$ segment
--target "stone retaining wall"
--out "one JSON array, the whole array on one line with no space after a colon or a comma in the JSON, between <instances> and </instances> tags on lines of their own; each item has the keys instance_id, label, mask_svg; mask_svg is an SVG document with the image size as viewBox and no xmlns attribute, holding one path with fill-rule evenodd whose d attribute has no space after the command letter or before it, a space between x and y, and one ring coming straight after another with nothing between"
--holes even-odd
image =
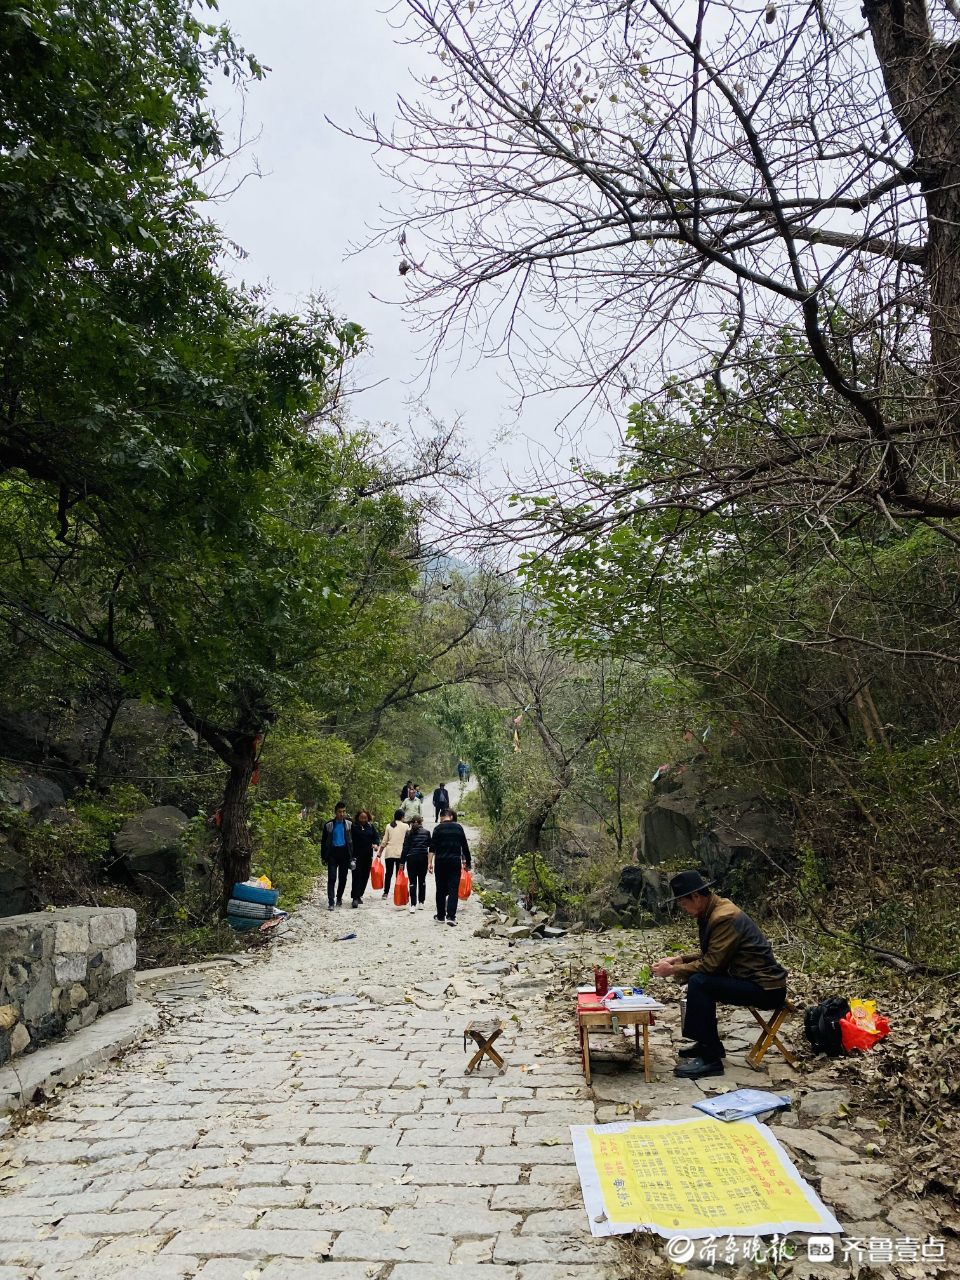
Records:
<instances>
[{"instance_id":1,"label":"stone retaining wall","mask_svg":"<svg viewBox=\"0 0 960 1280\"><path fill-rule=\"evenodd\" d=\"M76 907L12 916L0 920L0 1065L25 1051L91 1024L98 1015L131 1003L134 998L136 912L131 909Z\"/></svg>"}]
</instances>

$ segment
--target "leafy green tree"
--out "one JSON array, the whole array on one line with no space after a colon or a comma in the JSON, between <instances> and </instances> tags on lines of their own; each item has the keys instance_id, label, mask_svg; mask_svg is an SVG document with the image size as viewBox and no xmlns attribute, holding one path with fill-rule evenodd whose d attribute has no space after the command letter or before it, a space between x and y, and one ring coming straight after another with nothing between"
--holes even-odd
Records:
<instances>
[{"instance_id":1,"label":"leafy green tree","mask_svg":"<svg viewBox=\"0 0 960 1280\"><path fill-rule=\"evenodd\" d=\"M319 711L326 730L353 742L375 736L380 716L427 689L436 663L461 671L452 655L480 617L444 605L417 610L418 506L401 495L402 485L448 470L452 438L442 431L403 469L388 464L367 432L330 430L342 378L365 336L317 301L298 316L275 312L260 293L232 286L221 265L229 246L203 211L205 177L224 157L224 143L207 101L212 74L222 72L240 84L263 73L223 26L200 21L190 0L28 0L0 11L0 541L0 606L10 637L79 672L109 712L130 696L173 708L228 769L218 820L224 893L250 869L249 788L266 735L287 707ZM354 772L374 782L366 757Z\"/></svg>"},{"instance_id":2,"label":"leafy green tree","mask_svg":"<svg viewBox=\"0 0 960 1280\"><path fill-rule=\"evenodd\" d=\"M269 313L257 300L229 286L218 264L226 246L218 230L203 214L203 174L223 158L223 141L207 100L210 76L219 70L240 82L263 73L224 27L200 22L189 0L82 0L64 6L49 0L27 0L0 10L0 463L56 485L61 521L77 499L97 495L115 507L151 505L157 489L180 489L223 465L224 454L261 466L285 445L294 421L284 412L302 395L305 384L330 371L342 338L355 339L359 331L321 334L317 322Z\"/></svg>"},{"instance_id":3,"label":"leafy green tree","mask_svg":"<svg viewBox=\"0 0 960 1280\"><path fill-rule=\"evenodd\" d=\"M225 890L248 874L252 849L248 818L248 791L264 736L287 705L305 703L329 710L374 700L393 665L395 640L381 630L369 596L409 591L413 575L406 554L413 510L392 491L362 497L372 474L356 441L333 432L300 441L286 464L228 486L217 495L224 508L221 522L207 525L196 503L158 507L121 527L100 519L97 501L78 502L71 510L64 537L54 497L38 482L11 476L4 481L0 546L4 548L2 592L12 610L81 655L92 653L112 665L126 694L175 706L185 723L206 742L230 770L218 816Z\"/></svg>"}]
</instances>

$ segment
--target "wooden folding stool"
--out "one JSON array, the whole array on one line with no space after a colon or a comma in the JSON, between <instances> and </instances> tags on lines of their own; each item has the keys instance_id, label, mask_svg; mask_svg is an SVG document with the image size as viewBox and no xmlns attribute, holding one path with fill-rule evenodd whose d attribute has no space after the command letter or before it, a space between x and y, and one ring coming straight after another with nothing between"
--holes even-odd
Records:
<instances>
[{"instance_id":1,"label":"wooden folding stool","mask_svg":"<svg viewBox=\"0 0 960 1280\"><path fill-rule=\"evenodd\" d=\"M464 1050L466 1051L468 1037L474 1041L479 1047L465 1069L465 1074L468 1074L479 1065L484 1055L488 1056L501 1071L504 1069L504 1059L492 1046L505 1030L507 1024L503 1021L492 1020L483 1022L469 1022L464 1032Z\"/></svg>"},{"instance_id":2,"label":"wooden folding stool","mask_svg":"<svg viewBox=\"0 0 960 1280\"><path fill-rule=\"evenodd\" d=\"M760 1070L763 1057L771 1046L775 1046L792 1068L797 1066L795 1059L785 1047L777 1034L786 1018L797 1011L796 1006L787 998L781 1008L772 1012L768 1023L756 1008L750 1006L749 1010L762 1029L757 1041L746 1055L746 1061L754 1070Z\"/></svg>"}]
</instances>

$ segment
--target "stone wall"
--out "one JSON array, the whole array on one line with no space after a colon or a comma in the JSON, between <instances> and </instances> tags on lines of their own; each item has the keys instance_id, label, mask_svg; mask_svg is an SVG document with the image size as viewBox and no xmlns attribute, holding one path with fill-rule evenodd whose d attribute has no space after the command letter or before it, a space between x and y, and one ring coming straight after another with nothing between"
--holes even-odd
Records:
<instances>
[{"instance_id":1,"label":"stone wall","mask_svg":"<svg viewBox=\"0 0 960 1280\"><path fill-rule=\"evenodd\" d=\"M130 909L74 907L5 917L0 926L0 1066L16 1055L89 1025L99 1015L133 1002L134 988L136 912Z\"/></svg>"}]
</instances>

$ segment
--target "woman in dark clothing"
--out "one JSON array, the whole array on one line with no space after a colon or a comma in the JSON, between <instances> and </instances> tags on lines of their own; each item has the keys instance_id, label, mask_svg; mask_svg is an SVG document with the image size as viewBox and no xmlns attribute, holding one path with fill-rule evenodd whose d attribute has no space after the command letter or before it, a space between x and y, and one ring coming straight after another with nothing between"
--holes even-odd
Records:
<instances>
[{"instance_id":1,"label":"woman in dark clothing","mask_svg":"<svg viewBox=\"0 0 960 1280\"><path fill-rule=\"evenodd\" d=\"M430 863L428 869L435 874L437 901L437 920L455 926L460 881L462 868L471 869L471 855L464 831L457 819L457 812L449 808L444 810L429 839Z\"/></svg>"},{"instance_id":2,"label":"woman in dark clothing","mask_svg":"<svg viewBox=\"0 0 960 1280\"><path fill-rule=\"evenodd\" d=\"M428 869L430 835L424 828L422 818L414 816L410 822L410 829L404 840L401 864L406 868L410 884L410 912L414 912L418 907L422 910L424 905L426 889L426 877Z\"/></svg>"},{"instance_id":3,"label":"woman in dark clothing","mask_svg":"<svg viewBox=\"0 0 960 1280\"><path fill-rule=\"evenodd\" d=\"M354 860L352 870L351 895L353 908L358 908L362 901L368 882L374 853L379 846L380 837L368 811L361 810L356 814L352 828Z\"/></svg>"}]
</instances>

